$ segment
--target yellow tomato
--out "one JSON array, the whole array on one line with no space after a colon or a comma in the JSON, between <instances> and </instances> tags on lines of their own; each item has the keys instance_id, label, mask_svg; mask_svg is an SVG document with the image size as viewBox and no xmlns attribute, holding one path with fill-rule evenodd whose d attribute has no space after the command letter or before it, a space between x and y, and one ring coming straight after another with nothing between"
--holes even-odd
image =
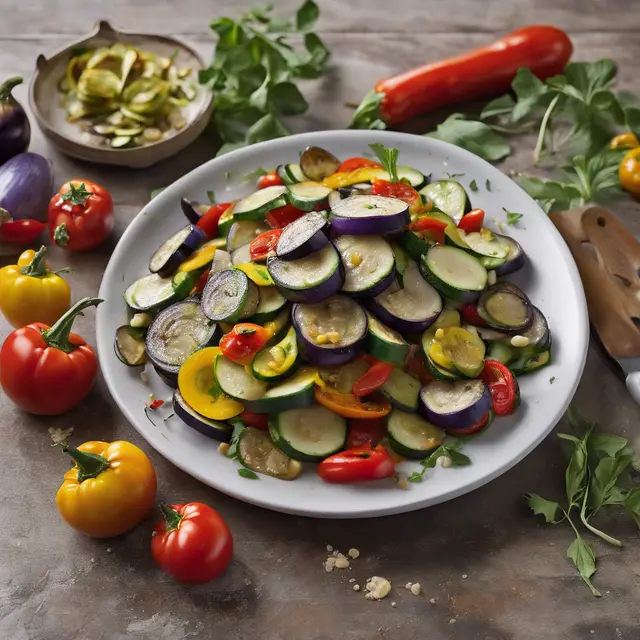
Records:
<instances>
[{"instance_id":1,"label":"yellow tomato","mask_svg":"<svg viewBox=\"0 0 640 640\"><path fill-rule=\"evenodd\" d=\"M637 137L634 133L629 131L618 135L613 138L610 143L610 149L616 150L617 149L634 148L640 145L640 143Z\"/></svg>"},{"instance_id":2,"label":"yellow tomato","mask_svg":"<svg viewBox=\"0 0 640 640\"><path fill-rule=\"evenodd\" d=\"M226 420L239 414L244 410L244 406L239 402L224 395L217 384L215 377L215 359L222 353L218 347L209 347L195 352L184 363L180 368L178 376L178 382L179 390L185 401L194 411L212 420Z\"/></svg>"},{"instance_id":3,"label":"yellow tomato","mask_svg":"<svg viewBox=\"0 0 640 640\"><path fill-rule=\"evenodd\" d=\"M619 166L619 177L622 187L634 197L640 199L640 145L626 153Z\"/></svg>"},{"instance_id":4,"label":"yellow tomato","mask_svg":"<svg viewBox=\"0 0 640 640\"><path fill-rule=\"evenodd\" d=\"M13 327L22 327L33 322L40 322L51 326L69 309L71 300L70 289L66 281L56 274L48 270L44 260L46 249L44 246L37 252L30 250L23 252L15 265L9 265L0 269L0 310Z\"/></svg>"},{"instance_id":5,"label":"yellow tomato","mask_svg":"<svg viewBox=\"0 0 640 640\"><path fill-rule=\"evenodd\" d=\"M72 527L91 537L102 538L117 536L131 529L142 521L154 505L157 485L156 474L147 455L135 445L125 441L105 442L90 440L76 449L62 444L63 449L77 464L65 474L63 483L56 494L56 504L64 520Z\"/></svg>"}]
</instances>

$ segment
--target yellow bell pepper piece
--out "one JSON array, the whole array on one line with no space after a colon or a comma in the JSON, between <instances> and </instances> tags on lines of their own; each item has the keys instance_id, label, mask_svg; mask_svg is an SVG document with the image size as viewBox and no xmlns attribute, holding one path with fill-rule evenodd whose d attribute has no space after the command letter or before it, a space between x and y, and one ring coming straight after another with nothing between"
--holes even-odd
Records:
<instances>
[{"instance_id":1,"label":"yellow bell pepper piece","mask_svg":"<svg viewBox=\"0 0 640 640\"><path fill-rule=\"evenodd\" d=\"M70 307L71 294L69 286L65 280L58 275L48 270L45 261L46 248L44 246L37 252L29 250L22 253L16 265L9 265L0 269L0 310L13 327L22 327L30 323L39 322L52 326Z\"/></svg>"},{"instance_id":2,"label":"yellow bell pepper piece","mask_svg":"<svg viewBox=\"0 0 640 640\"><path fill-rule=\"evenodd\" d=\"M64 520L72 527L91 537L102 538L117 536L133 528L145 518L154 505L157 485L156 475L148 456L140 449L127 441L117 441L110 443L99 441L90 441L81 445L76 449L63 444L62 448L77 464L65 474L63 483L56 494L56 505Z\"/></svg>"},{"instance_id":3,"label":"yellow bell pepper piece","mask_svg":"<svg viewBox=\"0 0 640 640\"><path fill-rule=\"evenodd\" d=\"M362 182L367 182L373 179L389 179L389 174L383 169L373 167L373 168L366 167L349 172L340 172L328 177L323 181L323 186L334 189L342 187L348 186Z\"/></svg>"},{"instance_id":4,"label":"yellow bell pepper piece","mask_svg":"<svg viewBox=\"0 0 640 640\"><path fill-rule=\"evenodd\" d=\"M179 389L186 403L196 412L212 420L227 420L239 414L244 410L244 406L239 402L224 395L217 384L214 373L216 358L222 353L218 347L210 347L198 351L191 355L180 368L178 376L178 383Z\"/></svg>"},{"instance_id":5,"label":"yellow bell pepper piece","mask_svg":"<svg viewBox=\"0 0 640 640\"><path fill-rule=\"evenodd\" d=\"M217 249L215 246L210 245L203 247L197 251L187 260L181 264L178 270L182 272L191 272L209 266L212 262Z\"/></svg>"},{"instance_id":6,"label":"yellow bell pepper piece","mask_svg":"<svg viewBox=\"0 0 640 640\"><path fill-rule=\"evenodd\" d=\"M266 266L251 262L239 265L236 268L244 272L250 280L251 280L258 286L273 286L274 282L271 277Z\"/></svg>"}]
</instances>

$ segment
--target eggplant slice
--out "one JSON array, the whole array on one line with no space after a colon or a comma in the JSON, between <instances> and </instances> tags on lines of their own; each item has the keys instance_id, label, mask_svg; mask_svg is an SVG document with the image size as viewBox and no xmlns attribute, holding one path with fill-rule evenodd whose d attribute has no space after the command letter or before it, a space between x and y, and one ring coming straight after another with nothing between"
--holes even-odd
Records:
<instances>
[{"instance_id":1,"label":"eggplant slice","mask_svg":"<svg viewBox=\"0 0 640 640\"><path fill-rule=\"evenodd\" d=\"M329 152L321 148L310 146L305 149L300 158L300 167L305 176L310 180L319 182L337 172L341 162Z\"/></svg>"},{"instance_id":2,"label":"eggplant slice","mask_svg":"<svg viewBox=\"0 0 640 640\"><path fill-rule=\"evenodd\" d=\"M277 243L276 251L278 258L285 260L297 260L323 248L328 241L328 231L329 223L326 215L321 212L310 212L286 226Z\"/></svg>"}]
</instances>

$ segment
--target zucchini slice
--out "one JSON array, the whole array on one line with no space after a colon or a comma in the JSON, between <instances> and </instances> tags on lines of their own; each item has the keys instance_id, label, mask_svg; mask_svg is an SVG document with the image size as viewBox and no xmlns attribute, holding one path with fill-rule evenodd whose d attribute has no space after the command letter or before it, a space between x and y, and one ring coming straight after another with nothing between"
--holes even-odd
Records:
<instances>
[{"instance_id":1,"label":"zucchini slice","mask_svg":"<svg viewBox=\"0 0 640 640\"><path fill-rule=\"evenodd\" d=\"M401 166L403 165L397 167L397 174L399 179L407 182L418 191L428 183L428 179L424 174L409 166Z\"/></svg>"},{"instance_id":2,"label":"zucchini slice","mask_svg":"<svg viewBox=\"0 0 640 640\"><path fill-rule=\"evenodd\" d=\"M298 349L295 329L291 327L285 336L278 344L264 348L258 352L252 362L251 366L253 375L258 379L270 382L281 380L291 373L296 364L298 356Z\"/></svg>"},{"instance_id":3,"label":"zucchini slice","mask_svg":"<svg viewBox=\"0 0 640 640\"><path fill-rule=\"evenodd\" d=\"M124 294L125 301L129 308L137 312L157 310L177 300L177 296L173 286L172 278L162 278L156 274L150 274L137 280L127 288Z\"/></svg>"},{"instance_id":4,"label":"zucchini slice","mask_svg":"<svg viewBox=\"0 0 640 640\"><path fill-rule=\"evenodd\" d=\"M375 296L385 290L392 282L395 274L395 257L390 245L385 239L379 236L362 236L344 235L335 239L334 244L340 255L345 274L342 292L356 297L363 296Z\"/></svg>"},{"instance_id":5,"label":"zucchini slice","mask_svg":"<svg viewBox=\"0 0 640 640\"><path fill-rule=\"evenodd\" d=\"M421 383L401 369L398 368L393 370L389 378L380 389L380 392L391 402L393 406L405 412L415 413L418 409L418 400L421 387Z\"/></svg>"},{"instance_id":6,"label":"zucchini slice","mask_svg":"<svg viewBox=\"0 0 640 640\"><path fill-rule=\"evenodd\" d=\"M257 309L251 319L253 323L261 325L272 320L285 308L287 301L279 292L276 287L259 287L259 301Z\"/></svg>"},{"instance_id":7,"label":"zucchini slice","mask_svg":"<svg viewBox=\"0 0 640 640\"><path fill-rule=\"evenodd\" d=\"M236 220L231 225L227 237L227 251L232 252L250 243L259 235L269 230L268 226L262 222L253 220Z\"/></svg>"},{"instance_id":8,"label":"zucchini slice","mask_svg":"<svg viewBox=\"0 0 640 640\"><path fill-rule=\"evenodd\" d=\"M409 352L410 346L408 342L403 338L401 334L391 329L379 321L374 315L367 311L368 333L366 338L364 350L375 358L398 365L403 365Z\"/></svg>"},{"instance_id":9,"label":"zucchini slice","mask_svg":"<svg viewBox=\"0 0 640 640\"><path fill-rule=\"evenodd\" d=\"M281 207L286 204L286 195L287 187L280 185L263 188L257 191L236 203L233 209L233 215L236 220L263 220L266 213L273 209Z\"/></svg>"},{"instance_id":10,"label":"zucchini slice","mask_svg":"<svg viewBox=\"0 0 640 640\"><path fill-rule=\"evenodd\" d=\"M287 197L290 203L299 209L306 211L313 211L319 205L324 202L333 190L319 183L310 181L305 181L298 183L287 185Z\"/></svg>"},{"instance_id":11,"label":"zucchini slice","mask_svg":"<svg viewBox=\"0 0 640 640\"><path fill-rule=\"evenodd\" d=\"M465 190L461 184L455 181L449 180L439 180L431 183L422 188L419 192L425 200L432 202L438 210L442 211L453 219L456 226L458 225L464 214L470 210L470 204L468 196Z\"/></svg>"},{"instance_id":12,"label":"zucchini slice","mask_svg":"<svg viewBox=\"0 0 640 640\"><path fill-rule=\"evenodd\" d=\"M310 369L300 369L293 376L270 388L261 398L250 403L250 410L256 413L278 413L286 410L313 405L315 401L314 388L318 374L316 370Z\"/></svg>"},{"instance_id":13,"label":"zucchini slice","mask_svg":"<svg viewBox=\"0 0 640 640\"><path fill-rule=\"evenodd\" d=\"M243 265L251 262L250 244L246 244L241 247L235 250L231 254L231 261L233 266Z\"/></svg>"},{"instance_id":14,"label":"zucchini slice","mask_svg":"<svg viewBox=\"0 0 640 640\"><path fill-rule=\"evenodd\" d=\"M226 238L230 229L230 228L234 221L233 211L235 206L231 205L221 216L218 223L218 233L221 238Z\"/></svg>"},{"instance_id":15,"label":"zucchini slice","mask_svg":"<svg viewBox=\"0 0 640 640\"><path fill-rule=\"evenodd\" d=\"M514 351L507 343L500 341L495 341L490 343L487 355L487 359L496 360L506 365L514 358Z\"/></svg>"},{"instance_id":16,"label":"zucchini slice","mask_svg":"<svg viewBox=\"0 0 640 640\"><path fill-rule=\"evenodd\" d=\"M434 336L428 351L428 357L436 364L448 370L452 369L467 377L473 378L479 375L484 366L485 348L484 342L475 333L460 327L452 326L442 329L443 334L441 338Z\"/></svg>"},{"instance_id":17,"label":"zucchini slice","mask_svg":"<svg viewBox=\"0 0 640 640\"><path fill-rule=\"evenodd\" d=\"M484 227L478 232L465 233L462 229L458 229L458 234L464 242L474 254L495 260L501 260L500 264L502 264L507 256L509 249L506 244L489 230Z\"/></svg>"},{"instance_id":18,"label":"zucchini slice","mask_svg":"<svg viewBox=\"0 0 640 640\"><path fill-rule=\"evenodd\" d=\"M149 271L152 273L159 273L163 278L172 274L180 263L188 256L179 252L185 241L191 234L193 229L192 225L187 225L175 233L160 246L153 254L149 262Z\"/></svg>"},{"instance_id":19,"label":"zucchini slice","mask_svg":"<svg viewBox=\"0 0 640 640\"><path fill-rule=\"evenodd\" d=\"M533 372L546 366L551 363L551 349L540 353L532 353L524 354L519 358L517 360L510 363L509 367L515 375L521 375Z\"/></svg>"},{"instance_id":20,"label":"zucchini slice","mask_svg":"<svg viewBox=\"0 0 640 640\"><path fill-rule=\"evenodd\" d=\"M256 472L283 480L293 480L301 474L302 466L299 462L290 458L273 443L268 432L250 427L242 430L238 442L237 451L240 462L246 467Z\"/></svg>"},{"instance_id":21,"label":"zucchini slice","mask_svg":"<svg viewBox=\"0 0 640 640\"><path fill-rule=\"evenodd\" d=\"M239 269L231 268L214 273L209 279L202 294L202 308L205 315L210 319L217 322L234 322L244 317L249 317L255 313L259 303L259 294L257 286Z\"/></svg>"},{"instance_id":22,"label":"zucchini slice","mask_svg":"<svg viewBox=\"0 0 640 640\"><path fill-rule=\"evenodd\" d=\"M123 325L117 329L114 341L114 348L116 355L121 362L130 367L142 366L146 361L145 339L144 341L145 329L131 327L130 325Z\"/></svg>"},{"instance_id":23,"label":"zucchini slice","mask_svg":"<svg viewBox=\"0 0 640 640\"><path fill-rule=\"evenodd\" d=\"M283 165L279 165L276 170L277 174L285 185L299 183L307 180L307 178L304 174L299 164L287 164Z\"/></svg>"},{"instance_id":24,"label":"zucchini slice","mask_svg":"<svg viewBox=\"0 0 640 640\"><path fill-rule=\"evenodd\" d=\"M512 333L528 329L533 321L533 309L526 295L515 286L507 282L499 282L487 289L482 295L477 306L478 315L492 328Z\"/></svg>"},{"instance_id":25,"label":"zucchini slice","mask_svg":"<svg viewBox=\"0 0 640 640\"><path fill-rule=\"evenodd\" d=\"M215 365L215 375L216 381L221 390L228 396L243 402L249 402L257 400L263 396L267 387L266 383L253 377L244 366L237 364L224 356L221 355L216 358Z\"/></svg>"},{"instance_id":26,"label":"zucchini slice","mask_svg":"<svg viewBox=\"0 0 640 640\"><path fill-rule=\"evenodd\" d=\"M318 462L339 451L344 447L347 431L347 420L324 407L318 404L307 407L287 410L272 417L269 422L269 431L275 444L290 457L302 461Z\"/></svg>"},{"instance_id":27,"label":"zucchini slice","mask_svg":"<svg viewBox=\"0 0 640 640\"><path fill-rule=\"evenodd\" d=\"M442 380L454 381L462 378L456 371L442 367L433 361L430 357L430 349L433 342L436 330L440 328L455 327L460 327L460 313L454 309L444 309L440 315L431 327L428 328L423 334L421 340L422 349L425 356L425 362L427 369L431 375L437 379Z\"/></svg>"},{"instance_id":28,"label":"zucchini slice","mask_svg":"<svg viewBox=\"0 0 640 640\"><path fill-rule=\"evenodd\" d=\"M395 408L387 417L387 429L390 445L399 455L409 458L424 458L428 452L440 446L446 437L446 433L441 429L415 413L408 413Z\"/></svg>"},{"instance_id":29,"label":"zucchini slice","mask_svg":"<svg viewBox=\"0 0 640 640\"><path fill-rule=\"evenodd\" d=\"M422 274L430 284L445 296L454 300L468 302L473 301L486 287L488 275L486 270L475 257L460 248L443 245L434 245L421 260L420 265Z\"/></svg>"}]
</instances>

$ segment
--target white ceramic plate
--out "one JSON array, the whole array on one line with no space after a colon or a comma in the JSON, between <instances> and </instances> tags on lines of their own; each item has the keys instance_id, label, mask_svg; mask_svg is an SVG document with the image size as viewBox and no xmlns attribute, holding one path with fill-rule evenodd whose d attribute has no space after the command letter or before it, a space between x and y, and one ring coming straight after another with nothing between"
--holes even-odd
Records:
<instances>
[{"instance_id":1,"label":"white ceramic plate","mask_svg":"<svg viewBox=\"0 0 640 640\"><path fill-rule=\"evenodd\" d=\"M500 171L469 152L443 142L419 136L389 132L359 131L333 131L298 135L258 144L214 159L174 183L148 204L129 226L115 250L103 278L99 296L106 300L97 310L97 344L103 375L117 404L137 430L161 454L188 473L216 489L247 502L274 510L308 516L338 518L379 516L409 511L446 501L477 488L504 473L531 452L554 427L571 400L583 370L588 342L588 322L585 298L578 272L566 245L545 214L528 195ZM524 214L519 224L508 231L523 246L530 263L512 278L547 316L554 336L552 364L536 374L521 378L522 405L515 416L497 419L487 431L464 445L464 451L473 460L469 467L429 470L423 483L410 485L408 490L400 490L391 480L361 485L333 485L322 482L315 473L315 465L309 465L298 480L287 482L263 476L257 481L239 477L236 464L217 453L218 444L181 423L176 417L162 423L169 411L157 413L155 428L146 418L143 410L151 389L142 383L138 369L128 369L117 360L112 347L116 328L125 322L126 310L122 295L127 285L146 273L151 253L185 222L178 203L181 196L204 201L205 191L213 189L220 202L248 194L254 183L241 183L242 177L260 167L272 168L285 162L295 162L300 151L309 144L324 147L341 159L369 153L368 144L375 141L400 149L400 164L411 165L436 179L445 177L445 173L465 174L458 178L465 187L474 179L480 189L469 193L473 206L485 209L487 220L504 221L503 207ZM171 390L155 378L151 385L158 398L171 399ZM401 465L406 470L419 467L416 462Z\"/></svg>"}]
</instances>

